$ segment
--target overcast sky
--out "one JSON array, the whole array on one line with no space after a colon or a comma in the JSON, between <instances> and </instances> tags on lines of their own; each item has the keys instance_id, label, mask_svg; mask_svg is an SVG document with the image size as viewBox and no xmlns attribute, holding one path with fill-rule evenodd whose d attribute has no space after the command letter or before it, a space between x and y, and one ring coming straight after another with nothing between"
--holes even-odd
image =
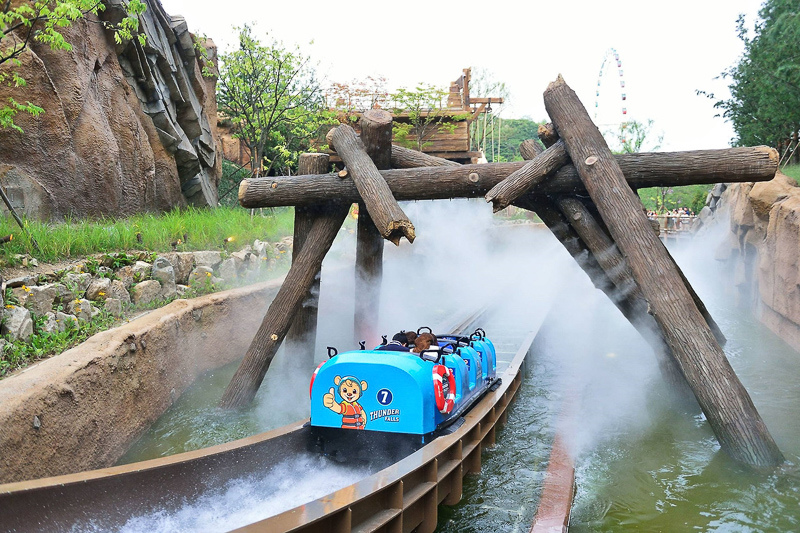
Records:
<instances>
[{"instance_id":1,"label":"overcast sky","mask_svg":"<svg viewBox=\"0 0 800 533\"><path fill-rule=\"evenodd\" d=\"M613 47L619 53L625 84L627 119L654 120L654 132L664 134L661 150L684 150L728 147L733 134L729 124L716 117L712 102L696 94L696 89L727 95L726 82L713 79L738 60L744 47L736 35L736 18L743 12L751 24L763 0L673 0L669 2L606 0L515 1L509 0L447 2L412 0L381 2L360 0L335 2L315 0L267 2L248 0L161 0L169 15L184 15L191 31L208 35L223 52L236 41L233 26L254 21L257 35L269 35L289 46L297 45L318 64L317 71L331 81L346 82L372 75L387 77L389 88L412 87L421 81L446 88L468 67L490 70L496 80L505 82L512 95L500 115L505 118L547 119L541 94L560 72L593 116L599 72L606 51ZM618 69L615 63L602 81L599 122L622 120Z\"/></svg>"}]
</instances>

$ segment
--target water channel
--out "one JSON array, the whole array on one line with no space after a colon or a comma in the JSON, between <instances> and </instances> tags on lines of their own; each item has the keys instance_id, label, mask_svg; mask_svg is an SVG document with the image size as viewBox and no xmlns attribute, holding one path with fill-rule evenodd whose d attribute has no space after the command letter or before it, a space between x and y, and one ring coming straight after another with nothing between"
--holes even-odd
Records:
<instances>
[{"instance_id":1,"label":"water channel","mask_svg":"<svg viewBox=\"0 0 800 533\"><path fill-rule=\"evenodd\" d=\"M720 448L702 414L671 401L644 346L640 345L635 332L616 318L616 311L592 296L567 295L561 305L574 313L570 320L556 320L537 344L532 371L511 411L507 428L498 435L497 447L486 454L481 475L467 478L461 503L457 507L440 509L439 531L528 531L534 511L527 502L537 499L543 449L551 443L553 410L566 398L575 397L574 419L568 432L576 463L577 490L570 521L570 532L654 531L777 532L800 531L800 355L755 319L752 311L738 300L729 275L712 257L720 236L716 235L671 247L671 251L727 337L726 354L788 461L775 471L756 472L732 462Z\"/></svg>"},{"instance_id":2,"label":"water channel","mask_svg":"<svg viewBox=\"0 0 800 533\"><path fill-rule=\"evenodd\" d=\"M482 474L465 478L463 500L455 507L439 506L439 532L527 531L535 513L557 417L563 412L573 413L566 433L576 460L577 491L571 518L571 531L674 531L694 529L706 531L794 531L800 529L800 416L800 355L755 320L750 310L739 306L726 275L712 258L718 235L671 247L673 254L728 338L726 353L789 462L777 471L754 472L732 463L720 449L703 416L689 405L674 403L661 381L650 349L601 293L547 240L530 243L546 247L547 261L558 264L558 281L548 280L549 290L562 290L560 302L536 343L522 387L494 447L484 452ZM307 416L307 405L291 406L278 392L280 383L265 383L253 409L233 417L212 408L236 365L209 374L182 398L121 461L128 462L194 449L262 431ZM332 487L321 483L323 479L343 485L369 472L349 471L303 456L298 464L281 466L298 481L297 470L313 474L300 488L311 497ZM270 483L256 480L254 485L227 488L233 499L245 492L277 493ZM131 524L130 531L170 530L171 519ZM263 502L258 505L272 505L275 513L301 501ZM415 306L410 298L409 313L431 312L431 305ZM524 312L524 305L537 305L527 294L512 312ZM454 310L441 307L428 317L447 315ZM343 340L351 333L334 327ZM339 295L352 290L344 281Z\"/></svg>"}]
</instances>

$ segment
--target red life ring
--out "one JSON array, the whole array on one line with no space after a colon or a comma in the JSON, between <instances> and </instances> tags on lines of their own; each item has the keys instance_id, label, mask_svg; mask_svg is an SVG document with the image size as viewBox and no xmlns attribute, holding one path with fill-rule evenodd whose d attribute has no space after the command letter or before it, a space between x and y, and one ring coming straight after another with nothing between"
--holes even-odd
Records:
<instances>
[{"instance_id":1,"label":"red life ring","mask_svg":"<svg viewBox=\"0 0 800 533\"><path fill-rule=\"evenodd\" d=\"M453 409L455 405L455 394L456 386L454 373L451 369L443 365L435 365L432 372L435 396L437 409L443 414L449 414ZM445 377L447 379L448 387L447 393L445 395L443 380Z\"/></svg>"},{"instance_id":2,"label":"red life ring","mask_svg":"<svg viewBox=\"0 0 800 533\"><path fill-rule=\"evenodd\" d=\"M325 363L325 360L318 365L313 373L310 381L309 390L309 396L311 397L312 390L314 381L316 377L316 376L320 369Z\"/></svg>"}]
</instances>

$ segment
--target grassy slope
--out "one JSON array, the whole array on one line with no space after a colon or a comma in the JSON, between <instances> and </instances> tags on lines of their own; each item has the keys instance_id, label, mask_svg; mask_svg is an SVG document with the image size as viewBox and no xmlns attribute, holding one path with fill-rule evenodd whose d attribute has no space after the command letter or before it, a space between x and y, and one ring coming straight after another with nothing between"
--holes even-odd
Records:
<instances>
[{"instance_id":1,"label":"grassy slope","mask_svg":"<svg viewBox=\"0 0 800 533\"><path fill-rule=\"evenodd\" d=\"M13 263L13 255L28 253L40 261L51 262L100 253L140 250L163 252L172 250L174 242L178 251L221 249L226 238L233 238L230 248L237 249L255 239L274 241L292 233L293 211L290 207L271 210L257 210L252 217L247 209L222 207L214 210L189 208L181 211L175 210L161 215L143 214L124 219L68 220L62 223L47 223L25 221L26 229L38 244L38 251L11 217L0 218L0 236L14 234L13 240L0 248L0 258Z\"/></svg>"}]
</instances>

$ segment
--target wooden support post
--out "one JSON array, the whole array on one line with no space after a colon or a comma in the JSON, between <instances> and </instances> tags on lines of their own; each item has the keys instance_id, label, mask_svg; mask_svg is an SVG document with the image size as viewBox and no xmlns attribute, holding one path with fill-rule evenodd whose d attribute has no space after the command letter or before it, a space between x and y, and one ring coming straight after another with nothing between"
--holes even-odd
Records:
<instances>
[{"instance_id":1,"label":"wooden support post","mask_svg":"<svg viewBox=\"0 0 800 533\"><path fill-rule=\"evenodd\" d=\"M652 230L637 197L625 180L624 174L577 96L560 77L544 93L545 106L567 148L576 170L598 209L613 238L626 258L634 276L687 380L722 447L736 460L755 466L775 466L782 463L784 459L746 390L737 377L671 261L667 258L662 244Z\"/></svg>"},{"instance_id":2,"label":"wooden support post","mask_svg":"<svg viewBox=\"0 0 800 533\"><path fill-rule=\"evenodd\" d=\"M521 168L493 187L485 196L485 201L493 203L493 212L497 212L507 207L517 198L539 184L550 174L568 162L567 152L563 142L558 141Z\"/></svg>"},{"instance_id":3,"label":"wooden support post","mask_svg":"<svg viewBox=\"0 0 800 533\"><path fill-rule=\"evenodd\" d=\"M369 215L369 210L362 201L359 205L356 248L354 314L354 332L356 341L363 340L374 341L377 334L383 266L383 255L384 239ZM363 114L361 120L361 137L366 153L371 158L377 170L385 170L390 168L393 150L391 142L392 136L392 117L390 113L380 110L370 110Z\"/></svg>"},{"instance_id":4,"label":"wooden support post","mask_svg":"<svg viewBox=\"0 0 800 533\"><path fill-rule=\"evenodd\" d=\"M398 246L401 237L405 236L409 242L413 242L415 237L414 226L399 206L386 182L366 152L364 145L351 127L347 125L342 125L330 131L328 137L329 142L335 149L346 165L361 198L367 206L367 210L381 235Z\"/></svg>"},{"instance_id":5,"label":"wooden support post","mask_svg":"<svg viewBox=\"0 0 800 533\"><path fill-rule=\"evenodd\" d=\"M321 269L316 274L311 286L295 316L287 335L286 340L287 347L293 356L292 367L302 371L310 372L313 368L318 316L319 295L321 280ZM293 264L303 247L309 232L317 215L317 208L309 206L297 206L295 210L292 259ZM330 167L330 155L320 153L305 153L300 155L298 163L298 172L305 175L322 174L327 174Z\"/></svg>"},{"instance_id":6,"label":"wooden support post","mask_svg":"<svg viewBox=\"0 0 800 533\"><path fill-rule=\"evenodd\" d=\"M270 306L244 358L220 400L221 408L235 408L245 406L252 401L297 311L306 297L325 256L349 211L349 205L336 204L320 209L314 221L300 252L294 260L285 280Z\"/></svg>"},{"instance_id":7,"label":"wooden support post","mask_svg":"<svg viewBox=\"0 0 800 533\"><path fill-rule=\"evenodd\" d=\"M632 187L673 186L703 183L767 181L773 178L777 170L777 153L774 149L762 146L700 151L622 154L615 157ZM528 162L518 162L398 169L380 171L397 201L443 199L460 197L475 198L484 196L491 188ZM331 175L310 177L301 175L243 179L238 192L240 204L245 208L296 205L314 205L330 201L357 202L362 198L354 181ZM585 189L572 164L564 166L535 189L534 194L554 194L585 193Z\"/></svg>"}]
</instances>

